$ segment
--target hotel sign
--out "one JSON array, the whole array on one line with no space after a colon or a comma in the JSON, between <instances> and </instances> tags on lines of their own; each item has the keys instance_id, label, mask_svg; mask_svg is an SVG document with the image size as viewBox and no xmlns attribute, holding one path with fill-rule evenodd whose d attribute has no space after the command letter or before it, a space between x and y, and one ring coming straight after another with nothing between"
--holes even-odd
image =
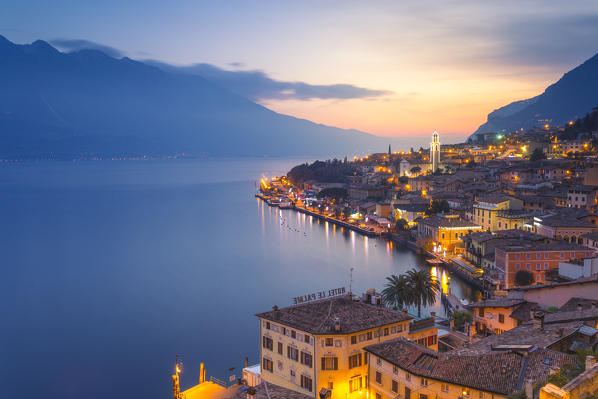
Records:
<instances>
[{"instance_id":1,"label":"hotel sign","mask_svg":"<svg viewBox=\"0 0 598 399\"><path fill-rule=\"evenodd\" d=\"M346 293L345 286L340 288L330 289L330 290L307 294L302 296L292 298L294 304L299 304L312 301L338 296Z\"/></svg>"}]
</instances>

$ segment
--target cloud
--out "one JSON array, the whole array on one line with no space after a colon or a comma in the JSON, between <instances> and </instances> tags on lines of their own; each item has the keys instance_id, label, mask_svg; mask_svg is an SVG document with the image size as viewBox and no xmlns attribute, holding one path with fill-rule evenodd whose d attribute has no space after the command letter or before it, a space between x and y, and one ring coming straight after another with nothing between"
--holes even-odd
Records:
<instances>
[{"instance_id":1,"label":"cloud","mask_svg":"<svg viewBox=\"0 0 598 399\"><path fill-rule=\"evenodd\" d=\"M111 57L120 58L124 56L124 53L120 50L116 48L86 40L82 39L56 39L49 42L59 49L69 52L77 51L87 49L97 50L102 52Z\"/></svg>"},{"instance_id":2,"label":"cloud","mask_svg":"<svg viewBox=\"0 0 598 399\"><path fill-rule=\"evenodd\" d=\"M176 67L153 61L146 62L167 69L201 76L246 97L255 101L266 100L301 100L305 101L315 99L357 99L383 97L394 93L390 91L364 88L349 84L314 85L303 82L278 81L268 76L265 72L258 70L225 70L210 64L200 63L188 66Z\"/></svg>"}]
</instances>

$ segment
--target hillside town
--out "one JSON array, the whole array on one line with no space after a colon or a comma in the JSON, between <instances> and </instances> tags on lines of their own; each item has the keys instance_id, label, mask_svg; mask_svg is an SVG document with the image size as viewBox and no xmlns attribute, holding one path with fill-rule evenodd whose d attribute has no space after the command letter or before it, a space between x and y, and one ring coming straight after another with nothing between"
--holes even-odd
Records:
<instances>
[{"instance_id":1,"label":"hillside town","mask_svg":"<svg viewBox=\"0 0 598 399\"><path fill-rule=\"evenodd\" d=\"M434 398L487 399L501 398L582 399L598 397L598 151L598 128L585 131L580 120L563 127L546 126L524 132L482 135L477 142L441 146L439 133L433 132L430 148L386 152L340 160L319 161L294 167L285 177L262 179L257 196L272 206L297 210L345 229L412 249L428 259L431 267L447 268L481 289L476 302L460 303L427 271L411 270L406 275L389 277L384 290L358 293L342 288L297 297L292 305L259 312L260 363L246 366L241 377L228 384L200 375L200 384L180 392L178 371L173 375L174 399L217 398L430 399ZM421 315L421 305L434 304L438 295L445 303L448 318ZM407 306L417 305L418 316L408 313Z\"/></svg>"}]
</instances>

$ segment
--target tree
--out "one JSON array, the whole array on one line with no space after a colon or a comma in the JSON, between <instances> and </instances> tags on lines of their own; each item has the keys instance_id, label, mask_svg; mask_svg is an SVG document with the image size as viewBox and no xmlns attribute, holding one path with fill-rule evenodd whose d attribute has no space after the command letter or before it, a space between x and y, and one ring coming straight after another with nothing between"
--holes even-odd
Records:
<instances>
[{"instance_id":1,"label":"tree","mask_svg":"<svg viewBox=\"0 0 598 399\"><path fill-rule=\"evenodd\" d=\"M542 160L547 158L546 154L544 152L541 148L535 148L530 156L530 161L534 162L537 161Z\"/></svg>"},{"instance_id":2,"label":"tree","mask_svg":"<svg viewBox=\"0 0 598 399\"><path fill-rule=\"evenodd\" d=\"M415 174L421 172L421 167L417 166L415 166L411 168L410 171Z\"/></svg>"},{"instance_id":3,"label":"tree","mask_svg":"<svg viewBox=\"0 0 598 399\"><path fill-rule=\"evenodd\" d=\"M450 208L449 203L445 200L433 200L428 206L426 210L426 215L431 215L439 213L446 213L450 212Z\"/></svg>"},{"instance_id":4,"label":"tree","mask_svg":"<svg viewBox=\"0 0 598 399\"><path fill-rule=\"evenodd\" d=\"M433 281L429 272L425 270L419 270L413 269L407 272L406 277L409 283L409 286L413 294L413 304L417 305L418 311L418 317L421 317L421 307L436 304L437 295L440 290L440 285L437 279Z\"/></svg>"},{"instance_id":5,"label":"tree","mask_svg":"<svg viewBox=\"0 0 598 399\"><path fill-rule=\"evenodd\" d=\"M471 323L473 319L471 313L467 312L455 311L450 314L450 318L454 320L454 325L456 330L460 331L464 331L465 324L467 323Z\"/></svg>"},{"instance_id":6,"label":"tree","mask_svg":"<svg viewBox=\"0 0 598 399\"><path fill-rule=\"evenodd\" d=\"M534 282L534 275L530 272L526 270L520 270L516 273L515 278L515 284L519 286L523 286L530 285Z\"/></svg>"},{"instance_id":7,"label":"tree","mask_svg":"<svg viewBox=\"0 0 598 399\"><path fill-rule=\"evenodd\" d=\"M403 184L407 184L408 182L409 181L407 176L400 176L398 179L399 182Z\"/></svg>"},{"instance_id":8,"label":"tree","mask_svg":"<svg viewBox=\"0 0 598 399\"><path fill-rule=\"evenodd\" d=\"M345 207L343 210L343 216L347 219L351 216L352 212L352 209L349 207Z\"/></svg>"},{"instance_id":9,"label":"tree","mask_svg":"<svg viewBox=\"0 0 598 399\"><path fill-rule=\"evenodd\" d=\"M401 218L396 221L396 226L395 224L396 231L403 231L408 229L408 222L404 219Z\"/></svg>"},{"instance_id":10,"label":"tree","mask_svg":"<svg viewBox=\"0 0 598 399\"><path fill-rule=\"evenodd\" d=\"M383 298L386 304L395 307L400 308L411 305L414 299L412 290L406 275L395 276L397 275L392 275L386 278L387 282L382 292Z\"/></svg>"},{"instance_id":11,"label":"tree","mask_svg":"<svg viewBox=\"0 0 598 399\"><path fill-rule=\"evenodd\" d=\"M348 192L345 188L335 187L328 187L330 188L325 188L318 192L317 197L320 198L325 198L325 197L329 198L334 199L338 202L342 199L346 198L348 196Z\"/></svg>"}]
</instances>

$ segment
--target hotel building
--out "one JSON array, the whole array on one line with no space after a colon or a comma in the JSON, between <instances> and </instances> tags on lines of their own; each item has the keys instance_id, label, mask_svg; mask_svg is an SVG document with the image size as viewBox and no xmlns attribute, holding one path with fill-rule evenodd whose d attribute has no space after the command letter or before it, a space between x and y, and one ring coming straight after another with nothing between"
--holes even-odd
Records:
<instances>
[{"instance_id":1,"label":"hotel building","mask_svg":"<svg viewBox=\"0 0 598 399\"><path fill-rule=\"evenodd\" d=\"M332 399L363 398L368 385L366 357L363 348L368 345L385 341L399 337L409 338L428 345L431 351L437 350L437 327L425 320L409 323L414 319L405 312L392 310L382 305L356 300L347 295L300 304L257 314L260 322L261 352L261 378L270 383L312 396L316 399L321 391Z\"/></svg>"}]
</instances>

